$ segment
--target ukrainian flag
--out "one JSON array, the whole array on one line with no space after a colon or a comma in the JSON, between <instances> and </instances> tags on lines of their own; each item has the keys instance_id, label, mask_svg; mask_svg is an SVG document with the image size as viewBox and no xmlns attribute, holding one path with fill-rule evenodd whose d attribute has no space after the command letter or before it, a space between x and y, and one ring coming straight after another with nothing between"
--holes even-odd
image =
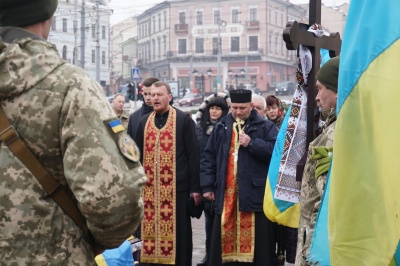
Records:
<instances>
[{"instance_id":1,"label":"ukrainian flag","mask_svg":"<svg viewBox=\"0 0 400 266\"><path fill-rule=\"evenodd\" d=\"M337 109L338 113L334 143L334 154L331 171L330 184L328 224L331 261L331 265L396 265L400 265L399 256L394 254L399 250L400 228L400 100L400 23L399 18L400 0L387 1L367 0L352 0L349 9L341 52Z\"/></svg>"},{"instance_id":2,"label":"ukrainian flag","mask_svg":"<svg viewBox=\"0 0 400 266\"><path fill-rule=\"evenodd\" d=\"M279 177L279 173L282 155L284 147L284 143L291 110L291 106L287 112L277 137L272 157L270 163L266 185L263 205L263 209L265 214L269 220L276 222L280 224L294 228L298 228L299 222L300 208L299 203L294 203L274 198L274 194L278 181Z\"/></svg>"}]
</instances>

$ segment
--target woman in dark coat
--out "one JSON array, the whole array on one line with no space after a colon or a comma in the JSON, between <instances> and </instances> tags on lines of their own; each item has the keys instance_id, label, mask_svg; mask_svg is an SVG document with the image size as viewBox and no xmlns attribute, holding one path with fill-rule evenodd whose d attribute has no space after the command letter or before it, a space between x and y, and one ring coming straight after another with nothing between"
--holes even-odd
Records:
<instances>
[{"instance_id":1,"label":"woman in dark coat","mask_svg":"<svg viewBox=\"0 0 400 266\"><path fill-rule=\"evenodd\" d=\"M223 117L228 113L229 109L230 100L228 96L224 93L217 93L209 96L203 103L200 107L196 115L196 120L198 124L196 129L200 158L201 159L204 150L210 135L215 125ZM213 202L203 199L205 205L204 209L205 219L206 243L206 252L205 256L200 263L197 264L197 266L208 265L209 251L213 220L214 216L213 211Z\"/></svg>"}]
</instances>

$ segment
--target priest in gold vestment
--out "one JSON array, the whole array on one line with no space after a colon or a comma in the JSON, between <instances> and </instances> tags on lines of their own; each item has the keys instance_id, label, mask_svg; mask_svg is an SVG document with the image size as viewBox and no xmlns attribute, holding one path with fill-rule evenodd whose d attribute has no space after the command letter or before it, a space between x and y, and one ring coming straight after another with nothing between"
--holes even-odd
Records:
<instances>
[{"instance_id":1,"label":"priest in gold vestment","mask_svg":"<svg viewBox=\"0 0 400 266\"><path fill-rule=\"evenodd\" d=\"M268 266L275 265L275 225L266 218L263 212L263 198L269 165L278 131L277 127L271 122L261 118L253 108L251 91L239 89L230 91L231 105L231 113L220 120L215 126L206 146L201 162L200 179L203 196L209 200L214 200L214 206L215 216L211 240L210 257L210 266L231 265L245 265Z\"/></svg>"},{"instance_id":2,"label":"priest in gold vestment","mask_svg":"<svg viewBox=\"0 0 400 266\"><path fill-rule=\"evenodd\" d=\"M199 157L194 122L189 115L169 105L172 95L168 83L158 81L151 86L151 94L154 111L142 118L135 139L141 152L141 159L148 181L143 191L144 209L144 216L141 226L141 232L140 236L143 242L140 258L140 265L167 265L188 266L192 265L192 235L191 222L188 201L191 197L197 207L201 202L201 193L199 179Z\"/></svg>"}]
</instances>

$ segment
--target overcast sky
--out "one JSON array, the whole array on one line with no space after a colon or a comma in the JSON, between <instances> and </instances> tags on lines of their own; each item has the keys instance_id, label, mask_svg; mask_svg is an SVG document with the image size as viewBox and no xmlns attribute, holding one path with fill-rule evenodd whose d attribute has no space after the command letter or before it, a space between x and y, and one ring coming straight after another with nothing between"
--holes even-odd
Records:
<instances>
[{"instance_id":1,"label":"overcast sky","mask_svg":"<svg viewBox=\"0 0 400 266\"><path fill-rule=\"evenodd\" d=\"M164 0L111 0L109 4L110 8L113 9L113 14L110 19L111 25L113 25L123 20L136 14L140 14L144 11L159 3L166 1ZM332 5L334 2L337 6L345 2L349 2L349 0L323 0L321 1L327 5ZM291 0L289 1L295 4L301 4L308 3L308 0ZM193 0L191 1L197 1Z\"/></svg>"}]
</instances>

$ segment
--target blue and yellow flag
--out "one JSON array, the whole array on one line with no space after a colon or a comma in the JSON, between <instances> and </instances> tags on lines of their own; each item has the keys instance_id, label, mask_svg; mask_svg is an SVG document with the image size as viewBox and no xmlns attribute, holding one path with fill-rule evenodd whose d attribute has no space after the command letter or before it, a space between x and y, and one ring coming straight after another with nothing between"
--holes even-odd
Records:
<instances>
[{"instance_id":1,"label":"blue and yellow flag","mask_svg":"<svg viewBox=\"0 0 400 266\"><path fill-rule=\"evenodd\" d=\"M335 132L334 147L334 154L331 171L328 210L328 227L330 246L331 265L400 265L399 253L395 254L399 250L400 228L400 143L399 139L400 125L398 116L400 112L400 26L399 19L400 1L352 0L349 9L342 46L339 75L339 86L337 107L338 113Z\"/></svg>"},{"instance_id":2,"label":"blue and yellow flag","mask_svg":"<svg viewBox=\"0 0 400 266\"><path fill-rule=\"evenodd\" d=\"M272 157L270 164L266 186L263 207L265 215L267 216L269 220L282 224L289 227L298 228L300 208L299 204L283 200L278 199L274 197L276 187L278 183L280 167L281 163L288 123L292 107L290 107L286 115L279 132L277 138Z\"/></svg>"},{"instance_id":3,"label":"blue and yellow flag","mask_svg":"<svg viewBox=\"0 0 400 266\"><path fill-rule=\"evenodd\" d=\"M117 248L104 251L103 253L97 256L96 256L95 260L98 266L129 266L134 265L134 260L133 258L131 245L129 241L125 240L122 245Z\"/></svg>"}]
</instances>

